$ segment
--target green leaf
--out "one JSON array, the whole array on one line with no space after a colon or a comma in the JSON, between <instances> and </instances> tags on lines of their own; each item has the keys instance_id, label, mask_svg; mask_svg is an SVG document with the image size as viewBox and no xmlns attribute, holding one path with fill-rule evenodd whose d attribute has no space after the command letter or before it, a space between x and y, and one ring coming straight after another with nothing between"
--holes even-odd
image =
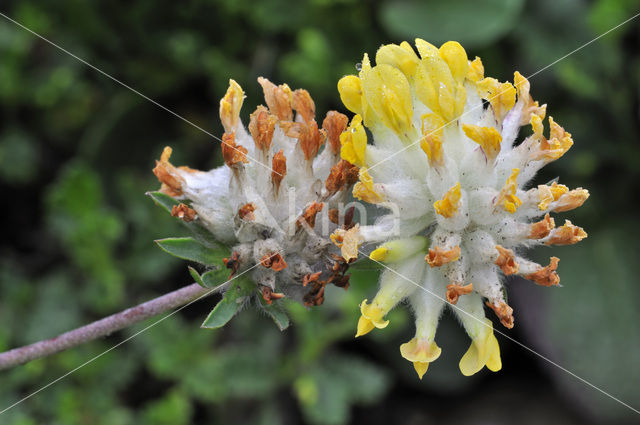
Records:
<instances>
[{"instance_id":1,"label":"green leaf","mask_svg":"<svg viewBox=\"0 0 640 425\"><path fill-rule=\"evenodd\" d=\"M214 270L210 270L201 275L193 268L189 265L188 267L189 272L196 282L201 286L205 288L213 288L218 286L226 282L229 278L227 276L229 271L225 268L220 267Z\"/></svg>"},{"instance_id":2,"label":"green leaf","mask_svg":"<svg viewBox=\"0 0 640 425\"><path fill-rule=\"evenodd\" d=\"M197 283L204 288L208 288L200 275L195 269L190 266L188 266L188 270L191 275L195 281Z\"/></svg>"},{"instance_id":3,"label":"green leaf","mask_svg":"<svg viewBox=\"0 0 640 425\"><path fill-rule=\"evenodd\" d=\"M224 254L221 250L208 248L198 241L191 237L182 237L180 238L167 238L154 241L163 249L163 250L176 257L209 265L219 265Z\"/></svg>"},{"instance_id":4,"label":"green leaf","mask_svg":"<svg viewBox=\"0 0 640 425\"><path fill-rule=\"evenodd\" d=\"M201 328L215 329L220 328L230 321L233 316L237 313L247 300L249 295L254 291L255 285L248 279L244 278L240 278L233 281L232 285L225 293L223 298L210 313L202 324Z\"/></svg>"},{"instance_id":5,"label":"green leaf","mask_svg":"<svg viewBox=\"0 0 640 425\"><path fill-rule=\"evenodd\" d=\"M226 282L230 279L229 276L229 269L222 267L217 268L219 269L214 270L210 270L203 274L202 275L202 279L205 285L210 288L216 287Z\"/></svg>"},{"instance_id":6,"label":"green leaf","mask_svg":"<svg viewBox=\"0 0 640 425\"><path fill-rule=\"evenodd\" d=\"M282 307L280 301L274 301L269 306L260 296L261 305L264 310L272 319L281 331L283 331L288 328L290 324L290 320L288 316Z\"/></svg>"},{"instance_id":7,"label":"green leaf","mask_svg":"<svg viewBox=\"0 0 640 425\"><path fill-rule=\"evenodd\" d=\"M423 2L415 0L387 1L380 10L380 18L383 25L389 32L397 36L412 39L416 37L423 38L432 43L440 43L450 40L457 40L467 48L486 45L496 40L511 30L519 22L518 17L524 3L524 0L459 0L454 4L446 0Z\"/></svg>"},{"instance_id":8,"label":"green leaf","mask_svg":"<svg viewBox=\"0 0 640 425\"><path fill-rule=\"evenodd\" d=\"M146 195L150 197L159 205L168 212L171 213L172 207L179 204L180 202L168 195L164 193L159 191L153 192L147 192Z\"/></svg>"}]
</instances>

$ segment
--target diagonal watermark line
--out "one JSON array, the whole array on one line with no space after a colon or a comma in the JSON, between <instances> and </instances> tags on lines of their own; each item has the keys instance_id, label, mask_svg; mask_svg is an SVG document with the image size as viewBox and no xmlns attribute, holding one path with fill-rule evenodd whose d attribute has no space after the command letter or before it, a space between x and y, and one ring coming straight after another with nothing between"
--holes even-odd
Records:
<instances>
[{"instance_id":1,"label":"diagonal watermark line","mask_svg":"<svg viewBox=\"0 0 640 425\"><path fill-rule=\"evenodd\" d=\"M269 165L265 164L225 142L223 140L184 117L168 108L137 90L81 58L57 44L31 29L16 21L0 11L0 16L11 22L34 35L47 43L86 65L96 71L150 102L167 112L204 133L217 140L236 151L242 154L256 163L268 169L272 172L282 176L282 174L274 170Z\"/></svg>"},{"instance_id":2,"label":"diagonal watermark line","mask_svg":"<svg viewBox=\"0 0 640 425\"><path fill-rule=\"evenodd\" d=\"M371 259L376 263L400 277L425 292L437 298L445 303L450 307L468 316L482 324L484 326L492 328L494 332L511 341L530 352L549 363L596 390L638 414L640 414L640 411L605 391L581 377L524 344L501 331L487 324L458 306L450 303L444 298L426 288L400 273L394 269L381 262ZM368 258L368 255L359 250L359 253Z\"/></svg>"},{"instance_id":3,"label":"diagonal watermark line","mask_svg":"<svg viewBox=\"0 0 640 425\"><path fill-rule=\"evenodd\" d=\"M173 115L215 139L225 143L221 139L192 122L110 75L23 25L0 12L1 16L86 65ZM1 414L40 392L128 341L197 301L209 295L232 280L231 279L160 319L138 332L91 359L17 402L1 411ZM635 412L640 414L637 410L561 366L516 340L496 329L495 332L512 341L576 378ZM588 42L527 77L531 78L618 28L639 16L640 12ZM416 283L387 266L378 262L381 265L430 294L446 302L443 298ZM417 141L373 165L370 169L382 163L419 142ZM279 174L269 166L247 155L251 159L266 168ZM257 264L237 275L234 279L258 266ZM477 320L479 320L453 304L453 307ZM444 125L440 129L456 121L452 120ZM490 100L504 93L504 91L493 96ZM473 108L461 115L462 116L477 108ZM439 130L435 129L432 133Z\"/></svg>"},{"instance_id":4,"label":"diagonal watermark line","mask_svg":"<svg viewBox=\"0 0 640 425\"><path fill-rule=\"evenodd\" d=\"M35 391L24 397L18 401L0 411L0 415L4 413L32 397L89 364L106 354L117 348L151 328L198 301L218 291L235 279L245 274L260 265L258 262L257 264L236 275L232 278L206 292L197 298L171 312L139 331L83 363Z\"/></svg>"},{"instance_id":5,"label":"diagonal watermark line","mask_svg":"<svg viewBox=\"0 0 640 425\"><path fill-rule=\"evenodd\" d=\"M640 16L640 12L636 14L587 42L561 57L525 78L528 80L568 57L579 51L627 23ZM377 166L389 160L395 156L405 151L418 144L422 139L421 137L417 140L402 148L367 168L368 172ZM475 110L481 109L484 106L481 104L472 108L471 108L452 120L426 134L425 136L430 136L442 129L457 121L462 117ZM508 89L502 91L487 99L488 102L500 96L508 91ZM519 84L514 84L517 89Z\"/></svg>"}]
</instances>

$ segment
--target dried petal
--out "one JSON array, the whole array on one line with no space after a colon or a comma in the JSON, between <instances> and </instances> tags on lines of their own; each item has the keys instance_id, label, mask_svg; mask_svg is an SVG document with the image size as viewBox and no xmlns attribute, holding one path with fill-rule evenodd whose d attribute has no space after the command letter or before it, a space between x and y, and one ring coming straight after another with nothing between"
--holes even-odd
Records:
<instances>
[{"instance_id":1,"label":"dried petal","mask_svg":"<svg viewBox=\"0 0 640 425\"><path fill-rule=\"evenodd\" d=\"M358 171L357 167L344 160L341 160L331 168L330 173L325 182L325 187L330 195L335 193L347 186L353 185L354 175L357 180Z\"/></svg>"},{"instance_id":2,"label":"dried petal","mask_svg":"<svg viewBox=\"0 0 640 425\"><path fill-rule=\"evenodd\" d=\"M235 140L235 133L225 133L222 138L222 155L226 165L232 168L240 166L243 163L247 163L249 162L246 156L247 152L247 149L240 145L236 145Z\"/></svg>"},{"instance_id":3,"label":"dried petal","mask_svg":"<svg viewBox=\"0 0 640 425\"><path fill-rule=\"evenodd\" d=\"M286 268L287 264L284 259L280 253L270 253L265 255L261 258L260 263L264 268L270 268L275 271L278 272Z\"/></svg>"},{"instance_id":4,"label":"dried petal","mask_svg":"<svg viewBox=\"0 0 640 425\"><path fill-rule=\"evenodd\" d=\"M293 107L303 119L306 122L313 120L315 117L315 105L310 95L307 90L302 89L298 89L292 92L292 101Z\"/></svg>"},{"instance_id":5,"label":"dried petal","mask_svg":"<svg viewBox=\"0 0 640 425\"><path fill-rule=\"evenodd\" d=\"M457 303L458 299L461 295L466 295L472 292L473 288L472 282L466 285L454 284L448 284L446 288L447 289L446 294L446 298L448 302L455 305Z\"/></svg>"},{"instance_id":6,"label":"dried petal","mask_svg":"<svg viewBox=\"0 0 640 425\"><path fill-rule=\"evenodd\" d=\"M238 210L238 214L239 218L244 220L251 221L255 219L255 215L253 214L256 209L256 205L252 203L248 203L244 205Z\"/></svg>"},{"instance_id":7,"label":"dried petal","mask_svg":"<svg viewBox=\"0 0 640 425\"><path fill-rule=\"evenodd\" d=\"M553 230L544 243L550 245L569 245L574 244L582 240L588 236L586 232L581 227L573 225L570 220L565 220L565 224L562 226Z\"/></svg>"},{"instance_id":8,"label":"dried petal","mask_svg":"<svg viewBox=\"0 0 640 425\"><path fill-rule=\"evenodd\" d=\"M278 86L272 83L268 79L261 77L258 78L258 83L262 86L266 103L271 113L277 116L280 121L291 121L293 117L292 110L292 93L290 88L285 84Z\"/></svg>"},{"instance_id":9,"label":"dried petal","mask_svg":"<svg viewBox=\"0 0 640 425\"><path fill-rule=\"evenodd\" d=\"M513 310L509 305L502 301L492 303L487 300L486 305L492 309L500 320L503 326L509 329L513 328L514 325Z\"/></svg>"},{"instance_id":10,"label":"dried petal","mask_svg":"<svg viewBox=\"0 0 640 425\"><path fill-rule=\"evenodd\" d=\"M183 203L173 206L170 214L174 217L181 219L186 222L191 222L195 219L197 215L196 211L191 208Z\"/></svg>"},{"instance_id":11,"label":"dried petal","mask_svg":"<svg viewBox=\"0 0 640 425\"><path fill-rule=\"evenodd\" d=\"M296 223L296 230L300 229L303 225L307 225L311 228L315 228L316 215L324 208L324 203L314 202L308 206L303 213L301 217L299 217Z\"/></svg>"},{"instance_id":12,"label":"dried petal","mask_svg":"<svg viewBox=\"0 0 640 425\"><path fill-rule=\"evenodd\" d=\"M171 148L167 146L163 150L160 161L156 161L156 165L153 172L157 178L162 184L161 191L172 197L177 197L182 195L182 186L184 183L184 179L179 174L176 169L169 161L172 152Z\"/></svg>"},{"instance_id":13,"label":"dried petal","mask_svg":"<svg viewBox=\"0 0 640 425\"><path fill-rule=\"evenodd\" d=\"M274 155L272 161L272 169L271 178L275 189L275 193L278 193L279 187L286 174L287 170L286 162L286 158L283 153L282 149Z\"/></svg>"},{"instance_id":14,"label":"dried petal","mask_svg":"<svg viewBox=\"0 0 640 425\"><path fill-rule=\"evenodd\" d=\"M549 265L544 267L540 267L540 269L533 273L526 275L525 278L543 286L555 286L559 285L560 279L556 271L558 266L559 258L555 257L551 257Z\"/></svg>"},{"instance_id":15,"label":"dried petal","mask_svg":"<svg viewBox=\"0 0 640 425\"><path fill-rule=\"evenodd\" d=\"M519 269L519 265L515 261L515 256L512 250L506 249L499 245L495 247L499 254L497 258L494 263L499 266L505 275L511 275L517 273Z\"/></svg>"},{"instance_id":16,"label":"dried petal","mask_svg":"<svg viewBox=\"0 0 640 425\"><path fill-rule=\"evenodd\" d=\"M334 155L339 155L341 147L340 136L346 129L348 124L348 117L345 115L335 111L329 111L326 116L323 122L322 127L326 132L329 143L328 145Z\"/></svg>"},{"instance_id":17,"label":"dried petal","mask_svg":"<svg viewBox=\"0 0 640 425\"><path fill-rule=\"evenodd\" d=\"M451 249L446 249L437 246L429 249L428 253L425 258L425 260L429 265L431 267L439 267L451 262L457 261L460 256L461 250L459 246L456 246Z\"/></svg>"},{"instance_id":18,"label":"dried petal","mask_svg":"<svg viewBox=\"0 0 640 425\"><path fill-rule=\"evenodd\" d=\"M533 239L541 239L547 236L555 226L555 222L553 218L550 217L549 213L547 213L543 220L531 224L529 233L528 238Z\"/></svg>"},{"instance_id":19,"label":"dried petal","mask_svg":"<svg viewBox=\"0 0 640 425\"><path fill-rule=\"evenodd\" d=\"M326 134L325 130L319 129L314 119L306 123L294 122L290 122L280 123L285 133L288 137L297 138L306 160L309 161L315 157L326 138Z\"/></svg>"},{"instance_id":20,"label":"dried petal","mask_svg":"<svg viewBox=\"0 0 640 425\"><path fill-rule=\"evenodd\" d=\"M276 123L277 123L277 117L269 113L267 109L264 106L260 105L250 116L249 130L251 134L255 144L258 149L265 151L269 150L272 141Z\"/></svg>"}]
</instances>

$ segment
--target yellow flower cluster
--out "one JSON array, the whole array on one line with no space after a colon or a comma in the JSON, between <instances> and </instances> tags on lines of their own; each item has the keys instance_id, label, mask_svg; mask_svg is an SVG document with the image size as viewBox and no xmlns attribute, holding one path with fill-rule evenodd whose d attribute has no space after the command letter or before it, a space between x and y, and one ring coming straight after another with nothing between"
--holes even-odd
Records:
<instances>
[{"instance_id":1,"label":"yellow flower cluster","mask_svg":"<svg viewBox=\"0 0 640 425\"><path fill-rule=\"evenodd\" d=\"M532 99L528 80L515 71L513 84L485 76L481 58L470 60L461 44L450 41L438 47L418 38L414 48L407 42L382 46L376 53L374 66L365 52L357 75L344 76L337 85L343 104L355 114L347 131L341 135L341 157L359 168L359 180L352 191L356 198L388 210L375 224L359 226L341 240L350 240L347 258L356 258L360 244L377 243L369 258L390 267L381 276L379 291L370 303L363 301L356 337L387 326L386 314L403 300L409 301L416 319L416 337L399 347L402 356L412 362L420 378L441 352L434 340L441 311L447 305L452 307L472 340L471 346L460 362L460 369L464 375L474 374L485 366L493 372L501 368L499 349L491 321L485 317L484 306L488 306L507 328L514 326L513 310L505 300L502 276L516 274L544 286L558 285L557 258L552 257L548 266L539 265L514 254L521 246L574 244L586 237L586 232L569 221L557 228L549 213L569 211L582 205L590 194L582 188L571 190L562 184L541 185L525 191L524 187L544 165L561 157L573 144L572 136L549 116L549 135L545 136L544 123L547 108ZM534 133L520 142L516 141L520 127L530 125ZM397 234L389 237L388 222L399 221ZM374 137L368 141L365 126Z\"/></svg>"}]
</instances>

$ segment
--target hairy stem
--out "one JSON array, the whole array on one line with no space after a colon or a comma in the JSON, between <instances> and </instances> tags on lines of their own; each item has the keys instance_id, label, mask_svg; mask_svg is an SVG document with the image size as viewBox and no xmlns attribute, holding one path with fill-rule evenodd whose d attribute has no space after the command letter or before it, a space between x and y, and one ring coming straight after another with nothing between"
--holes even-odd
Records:
<instances>
[{"instance_id":1,"label":"hairy stem","mask_svg":"<svg viewBox=\"0 0 640 425\"><path fill-rule=\"evenodd\" d=\"M0 370L7 369L33 360L51 355L92 340L102 337L149 318L193 301L204 295L208 295L216 292L216 290L206 289L194 283L136 306L114 314L82 327L72 330L52 338L0 353Z\"/></svg>"}]
</instances>

